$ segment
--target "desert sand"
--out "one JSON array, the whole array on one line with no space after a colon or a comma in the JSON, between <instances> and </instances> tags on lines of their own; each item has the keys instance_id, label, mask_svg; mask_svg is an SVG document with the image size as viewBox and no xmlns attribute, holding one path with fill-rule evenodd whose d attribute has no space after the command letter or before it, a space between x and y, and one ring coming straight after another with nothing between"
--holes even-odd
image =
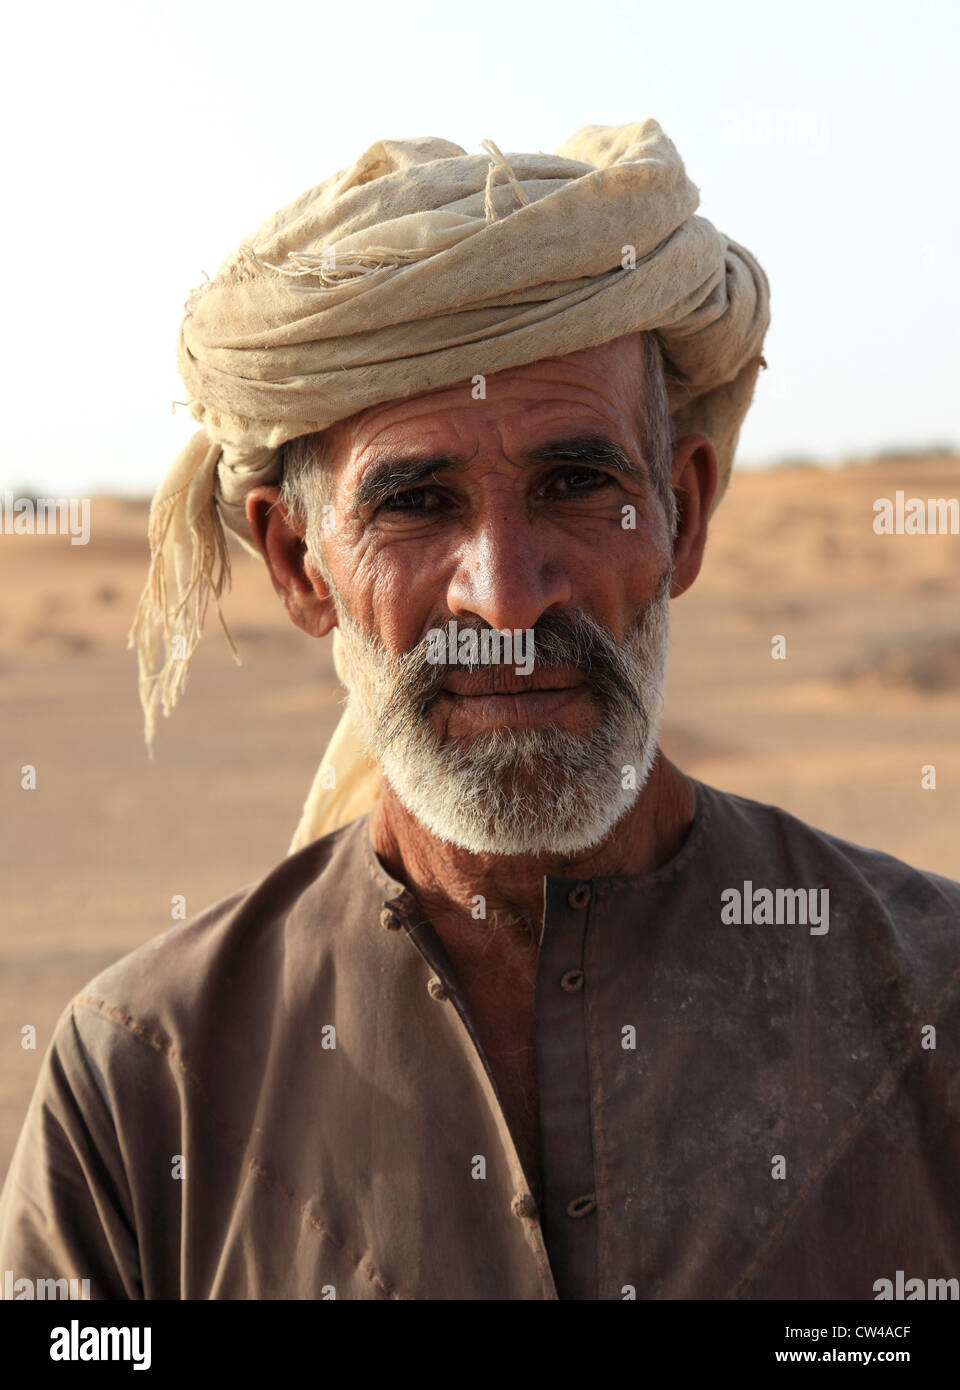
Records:
<instances>
[{"instance_id":1,"label":"desert sand","mask_svg":"<svg viewBox=\"0 0 960 1390\"><path fill-rule=\"evenodd\" d=\"M134 656L124 646L147 564L146 502L95 498L90 544L73 547L65 536L0 536L0 716L3 906L0 916L0 1174L5 1172L52 1028L66 1004L101 968L172 925L173 898L183 894L188 916L257 879L283 858L316 767L338 718L343 692L332 668L330 641L306 638L285 617L260 562L235 549L233 586L223 608L244 663L236 667L212 611L181 707L158 730L155 761L145 753ZM960 456L940 455L824 470L805 467L739 474L716 514L701 578L675 605L662 746L685 771L712 785L782 807L835 835L891 853L923 869L960 880L960 536L875 535L872 503L897 491L924 498L960 495ZM21 789L21 768L36 766L36 790ZM36 1028L36 1050L20 1047L24 1026ZM920 769L935 766L936 789L923 789ZM786 660L772 659L771 641L786 637Z\"/></svg>"}]
</instances>

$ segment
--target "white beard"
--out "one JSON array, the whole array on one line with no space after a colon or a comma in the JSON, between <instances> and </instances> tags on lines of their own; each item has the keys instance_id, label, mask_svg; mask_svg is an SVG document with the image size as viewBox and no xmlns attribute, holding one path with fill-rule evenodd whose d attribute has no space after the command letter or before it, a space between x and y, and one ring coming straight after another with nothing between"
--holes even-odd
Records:
<instances>
[{"instance_id":1,"label":"white beard","mask_svg":"<svg viewBox=\"0 0 960 1390\"><path fill-rule=\"evenodd\" d=\"M663 683L669 647L669 573L663 577L656 597L646 606L623 648L603 628L584 614L575 615L584 632L615 658L617 669L612 698L599 705L599 719L587 734L575 734L558 724L536 729L500 726L477 733L468 740L441 737L426 717L397 701L397 679L406 662L423 661L423 643L397 659L384 652L381 642L368 637L345 611L335 590L350 714L372 757L403 806L434 836L473 853L577 855L600 843L634 804L648 778L657 754ZM569 664L590 673L584 654L571 645L547 658L550 664ZM632 698L620 698L616 687L632 689ZM534 627L535 648L541 661L541 640Z\"/></svg>"}]
</instances>

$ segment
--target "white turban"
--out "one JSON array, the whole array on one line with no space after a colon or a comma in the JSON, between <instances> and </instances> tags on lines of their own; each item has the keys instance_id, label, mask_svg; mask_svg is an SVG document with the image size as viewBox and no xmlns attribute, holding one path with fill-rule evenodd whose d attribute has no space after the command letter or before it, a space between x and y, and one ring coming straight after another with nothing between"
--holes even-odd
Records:
<instances>
[{"instance_id":1,"label":"white turban","mask_svg":"<svg viewBox=\"0 0 960 1390\"><path fill-rule=\"evenodd\" d=\"M457 145L435 138L377 141L354 162L278 211L189 297L177 359L193 416L202 426L176 460L153 500L150 519L151 569L129 640L138 650L146 742L151 746L158 709L168 716L182 692L211 594L217 603L230 574L224 526L253 551L243 502L250 488L281 481L280 445L382 402L408 397L542 359L563 356L637 331L656 330L682 382L667 379L671 413L678 435L699 431L711 437L720 466L716 504L726 489L741 423L750 404L769 318L769 288L763 271L749 251L694 214L700 199L673 144L650 119L618 127L585 126L554 153L502 153L488 140L485 155L468 155ZM368 810L379 792L379 771L369 759L346 712L321 764L291 849ZM342 678L338 634L334 632L334 659Z\"/></svg>"}]
</instances>

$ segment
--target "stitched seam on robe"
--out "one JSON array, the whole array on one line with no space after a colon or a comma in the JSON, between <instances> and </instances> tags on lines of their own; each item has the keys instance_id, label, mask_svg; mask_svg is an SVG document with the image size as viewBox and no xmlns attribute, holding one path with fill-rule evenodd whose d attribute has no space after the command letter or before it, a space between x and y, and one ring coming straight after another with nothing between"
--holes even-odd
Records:
<instances>
[{"instance_id":1,"label":"stitched seam on robe","mask_svg":"<svg viewBox=\"0 0 960 1390\"><path fill-rule=\"evenodd\" d=\"M584 1007L586 1032L588 1041L587 1054L590 1082L591 1139L594 1159L597 1206L597 1265L598 1291L601 1298L605 1283L613 1278L611 1263L611 1244L606 1235L611 1213L607 1195L610 1191L607 1155L607 1138L604 1119L606 1113L602 1050L597 1005L591 991L592 967L597 934L602 929L598 921L599 895L594 895L588 908L586 948L584 954L584 965L586 977Z\"/></svg>"},{"instance_id":2,"label":"stitched seam on robe","mask_svg":"<svg viewBox=\"0 0 960 1390\"><path fill-rule=\"evenodd\" d=\"M279 1193L289 1205L294 1207L319 1235L345 1254L365 1276L392 1298L406 1301L404 1296L385 1278L367 1257L358 1254L313 1215L306 1204L274 1174L249 1153L240 1133L216 1113L201 1077L180 1057L167 1039L151 1033L131 1017L115 1006L89 995L78 995L72 1003L111 1019L132 1036L166 1057L198 1090L213 1120L226 1134L234 1146L239 1149L247 1166L254 1176Z\"/></svg>"}]
</instances>

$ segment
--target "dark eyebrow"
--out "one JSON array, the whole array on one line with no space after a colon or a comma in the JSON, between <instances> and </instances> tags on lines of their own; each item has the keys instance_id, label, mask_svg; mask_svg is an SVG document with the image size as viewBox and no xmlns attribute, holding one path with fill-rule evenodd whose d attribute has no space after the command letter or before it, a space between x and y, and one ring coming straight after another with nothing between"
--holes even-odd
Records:
<instances>
[{"instance_id":1,"label":"dark eyebrow","mask_svg":"<svg viewBox=\"0 0 960 1390\"><path fill-rule=\"evenodd\" d=\"M353 495L353 511L355 516L366 507L378 505L400 489L414 487L430 476L442 470L464 470L468 460L443 454L420 457L399 454L380 459L365 471L358 482ZM561 461L568 461L597 464L642 482L647 480L645 473L622 447L602 434L591 434L553 440L525 452L521 456L524 462L534 464Z\"/></svg>"},{"instance_id":2,"label":"dark eyebrow","mask_svg":"<svg viewBox=\"0 0 960 1390\"><path fill-rule=\"evenodd\" d=\"M607 467L614 471L640 479L645 477L643 469L638 466L622 446L602 435L595 434L551 441L523 455L524 461L538 463L565 460L593 463Z\"/></svg>"}]
</instances>

